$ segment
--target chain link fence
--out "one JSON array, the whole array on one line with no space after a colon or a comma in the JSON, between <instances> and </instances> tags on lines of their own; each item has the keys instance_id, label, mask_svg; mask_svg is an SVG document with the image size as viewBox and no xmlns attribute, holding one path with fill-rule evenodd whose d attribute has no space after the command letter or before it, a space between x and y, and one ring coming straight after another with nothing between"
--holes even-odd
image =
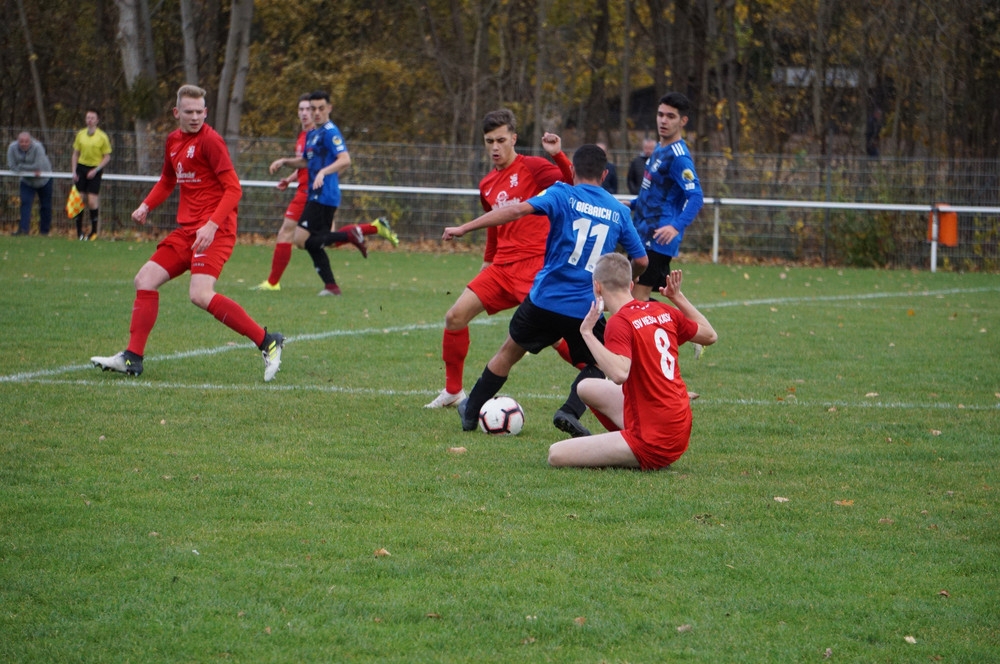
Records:
<instances>
[{"instance_id":1,"label":"chain link fence","mask_svg":"<svg viewBox=\"0 0 1000 664\"><path fill-rule=\"evenodd\" d=\"M927 213L886 209L807 209L782 205L781 200L895 205L908 204L996 208L1000 203L1000 160L870 158L864 155L825 157L803 153L790 155L694 155L706 199L750 199L774 201L769 206L728 204L721 208L717 252L722 262L751 261L802 262L852 266L927 267L930 254ZM345 189L344 202L336 217L339 224L365 221L387 215L404 242L437 242L443 227L465 221L481 213L476 187L490 166L482 146L386 144L347 139L353 164L340 180ZM159 236L175 226L176 195L152 214L146 229L139 230L129 216L151 187L150 177L160 173L164 135L155 135L138 147L133 132L110 132L114 151L101 191L102 228L105 234L122 235L140 232ZM239 215L241 232L269 237L277 230L291 193L277 191L267 167L275 158L292 154L295 139L242 139L236 167L245 187ZM944 269L999 271L1000 217L989 211L963 211L957 215L957 246L937 248ZM45 144L56 172L54 231L73 233L62 207L69 189L73 131L31 132ZM709 255L713 250L713 209L709 203L686 233L683 252ZM0 231L12 232L18 227L18 179L8 174L0 178ZM633 155L614 151L609 157L618 165L620 186ZM19 129L0 129L4 147L15 140ZM462 242L482 242L480 232Z\"/></svg>"}]
</instances>

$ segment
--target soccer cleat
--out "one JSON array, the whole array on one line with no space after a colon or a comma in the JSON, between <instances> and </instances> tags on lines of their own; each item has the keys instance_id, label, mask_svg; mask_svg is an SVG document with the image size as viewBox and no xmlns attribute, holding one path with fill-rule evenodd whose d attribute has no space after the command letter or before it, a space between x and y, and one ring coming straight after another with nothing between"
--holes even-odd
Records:
<instances>
[{"instance_id":1,"label":"soccer cleat","mask_svg":"<svg viewBox=\"0 0 1000 664\"><path fill-rule=\"evenodd\" d=\"M553 419L553 423L556 428L569 434L573 437L579 437L588 436L592 434L579 420L576 416L562 409L556 411Z\"/></svg>"},{"instance_id":2,"label":"soccer cleat","mask_svg":"<svg viewBox=\"0 0 1000 664\"><path fill-rule=\"evenodd\" d=\"M355 224L347 233L349 242L359 250L364 258L367 258L368 253L367 251L366 240L360 227Z\"/></svg>"},{"instance_id":3,"label":"soccer cleat","mask_svg":"<svg viewBox=\"0 0 1000 664\"><path fill-rule=\"evenodd\" d=\"M98 233L96 232L92 232L88 237L88 241L92 242L97 240L98 238Z\"/></svg>"},{"instance_id":4,"label":"soccer cleat","mask_svg":"<svg viewBox=\"0 0 1000 664\"><path fill-rule=\"evenodd\" d=\"M260 348L264 363L264 378L265 382L272 380L280 368L283 345L285 340L282 334L278 333L267 333L265 327L265 338Z\"/></svg>"},{"instance_id":5,"label":"soccer cleat","mask_svg":"<svg viewBox=\"0 0 1000 664\"><path fill-rule=\"evenodd\" d=\"M455 407L463 400L467 398L466 392L462 390L455 394L449 392L443 388L436 398L423 407L433 409L448 407Z\"/></svg>"},{"instance_id":6,"label":"soccer cleat","mask_svg":"<svg viewBox=\"0 0 1000 664\"><path fill-rule=\"evenodd\" d=\"M87 241L87 237L86 235L81 233L79 236L79 241Z\"/></svg>"},{"instance_id":7,"label":"soccer cleat","mask_svg":"<svg viewBox=\"0 0 1000 664\"><path fill-rule=\"evenodd\" d=\"M694 359L699 360L702 354L704 349L703 345L695 343L692 344L694 351Z\"/></svg>"},{"instance_id":8,"label":"soccer cleat","mask_svg":"<svg viewBox=\"0 0 1000 664\"><path fill-rule=\"evenodd\" d=\"M93 365L100 368L104 371L113 371L139 377L143 370L142 357L132 352L126 350L109 357L96 356L89 358Z\"/></svg>"},{"instance_id":9,"label":"soccer cleat","mask_svg":"<svg viewBox=\"0 0 1000 664\"><path fill-rule=\"evenodd\" d=\"M271 285L268 280L264 280L264 281L257 285L252 287L251 290L264 291L281 291L280 283Z\"/></svg>"},{"instance_id":10,"label":"soccer cleat","mask_svg":"<svg viewBox=\"0 0 1000 664\"><path fill-rule=\"evenodd\" d=\"M463 431L472 431L478 428L478 414L470 420L466 418L466 413L468 402L468 398L462 400L457 404L456 408L461 420Z\"/></svg>"},{"instance_id":11,"label":"soccer cleat","mask_svg":"<svg viewBox=\"0 0 1000 664\"><path fill-rule=\"evenodd\" d=\"M393 231L387 218L383 217L379 217L372 222L372 224L376 229L379 236L387 240L395 247L399 245L399 239L397 234Z\"/></svg>"},{"instance_id":12,"label":"soccer cleat","mask_svg":"<svg viewBox=\"0 0 1000 664\"><path fill-rule=\"evenodd\" d=\"M318 293L318 296L339 296L343 293L337 284L330 284Z\"/></svg>"}]
</instances>

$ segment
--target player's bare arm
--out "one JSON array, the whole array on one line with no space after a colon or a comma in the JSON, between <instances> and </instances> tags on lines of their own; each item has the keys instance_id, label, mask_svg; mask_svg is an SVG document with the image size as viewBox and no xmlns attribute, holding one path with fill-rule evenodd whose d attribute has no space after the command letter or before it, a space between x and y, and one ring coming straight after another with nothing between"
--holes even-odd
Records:
<instances>
[{"instance_id":1,"label":"player's bare arm","mask_svg":"<svg viewBox=\"0 0 1000 664\"><path fill-rule=\"evenodd\" d=\"M605 347L596 337L593 333L594 326L603 315L605 307L603 298L599 296L591 305L590 309L580 325L581 336L593 355L599 368L603 371L608 379L619 385L625 382L629 375L631 363L630 359L612 352Z\"/></svg>"},{"instance_id":2,"label":"player's bare arm","mask_svg":"<svg viewBox=\"0 0 1000 664\"><path fill-rule=\"evenodd\" d=\"M704 315L692 304L686 298L681 291L681 285L684 273L680 270L675 270L668 275L666 285L660 289L660 293L667 298L688 318L698 323L699 328L697 334L689 341L705 346L714 344L718 338L717 333Z\"/></svg>"},{"instance_id":3,"label":"player's bare arm","mask_svg":"<svg viewBox=\"0 0 1000 664\"><path fill-rule=\"evenodd\" d=\"M458 227L445 227L442 237L443 240L449 240L460 237L471 231L492 226L498 226L521 218L529 214L535 214L534 207L526 201L518 204L494 209Z\"/></svg>"},{"instance_id":4,"label":"player's bare arm","mask_svg":"<svg viewBox=\"0 0 1000 664\"><path fill-rule=\"evenodd\" d=\"M148 216L149 208L145 203L141 203L131 216L134 221L140 225L144 225Z\"/></svg>"}]
</instances>

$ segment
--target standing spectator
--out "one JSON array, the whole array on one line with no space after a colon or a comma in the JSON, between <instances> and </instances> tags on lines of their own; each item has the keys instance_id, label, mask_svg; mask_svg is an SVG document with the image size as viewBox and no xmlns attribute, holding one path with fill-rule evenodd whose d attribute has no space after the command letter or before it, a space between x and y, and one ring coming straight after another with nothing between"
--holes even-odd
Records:
<instances>
[{"instance_id":1,"label":"standing spectator","mask_svg":"<svg viewBox=\"0 0 1000 664\"><path fill-rule=\"evenodd\" d=\"M159 312L159 287L190 270L189 296L192 303L208 312L229 328L252 341L262 353L265 381L270 381L279 370L284 339L280 333L268 333L236 302L215 291L216 282L235 245L237 228L237 206L243 192L225 143L219 134L205 123L207 111L204 90L193 85L182 85L178 91L174 115L180 127L167 136L161 177L132 215L134 221L144 225L150 210L165 202L175 188L180 186L177 214L178 227L159 243L151 258L141 267L134 279L136 294L132 310L127 349L108 357L94 356L90 361L97 367L136 376L142 374L144 349Z\"/></svg>"},{"instance_id":2,"label":"standing spectator","mask_svg":"<svg viewBox=\"0 0 1000 664\"><path fill-rule=\"evenodd\" d=\"M616 195L618 190L617 171L614 163L610 161L610 157L609 155L605 168L607 172L600 186L613 195ZM607 153L607 146L603 143L597 143L596 145Z\"/></svg>"},{"instance_id":3,"label":"standing spectator","mask_svg":"<svg viewBox=\"0 0 1000 664\"><path fill-rule=\"evenodd\" d=\"M631 202L636 227L650 256L649 268L640 276L634 291L635 299L646 302L653 290L665 287L672 257L677 257L684 233L703 205L703 194L689 150L682 136L682 131L688 120L690 102L682 93L672 92L660 98L657 114L659 145L649 158L638 197Z\"/></svg>"},{"instance_id":4,"label":"standing spectator","mask_svg":"<svg viewBox=\"0 0 1000 664\"><path fill-rule=\"evenodd\" d=\"M515 307L523 301L544 261L549 225L543 217L533 214L502 226L488 228L486 246L480 271L466 287L445 315L445 327L442 339L442 358L445 364L445 386L425 408L455 407L467 396L463 388L464 364L470 348L469 323L484 311L490 315ZM516 117L508 108L487 112L482 121L484 144L494 167L479 183L481 207L488 211L524 201L560 181L572 182L572 166L562 150L560 137L547 132L542 137L543 148L555 163L542 157L519 155L516 150ZM570 358L563 342L555 348L565 360Z\"/></svg>"},{"instance_id":5,"label":"standing spectator","mask_svg":"<svg viewBox=\"0 0 1000 664\"><path fill-rule=\"evenodd\" d=\"M640 302L633 299L630 265L622 255L613 253L600 257L593 274L595 302L581 325L583 338L608 380L587 378L579 383L579 395L585 403L611 420L617 429L605 433L558 442L550 446L549 463L553 466L612 466L635 467L650 470L666 467L678 459L688 448L692 420L690 402L678 363L678 348L683 342L696 340L704 345L715 343L717 336L710 323L681 293L682 272L672 272L665 287L660 292L673 302L674 307L657 301ZM609 313L602 344L594 334L594 325L602 318L605 307Z\"/></svg>"},{"instance_id":6,"label":"standing spectator","mask_svg":"<svg viewBox=\"0 0 1000 664\"><path fill-rule=\"evenodd\" d=\"M650 156L653 152L657 144L655 140L650 138L645 138L642 144L642 153L634 158L630 164L627 176L627 186L630 194L637 195L640 191L647 161Z\"/></svg>"},{"instance_id":7,"label":"standing spectator","mask_svg":"<svg viewBox=\"0 0 1000 664\"><path fill-rule=\"evenodd\" d=\"M592 274L599 256L614 251L619 242L632 259L634 275L640 273L648 262L644 249L631 221L628 209L601 187L607 161L606 153L595 145L583 145L573 155L574 185L557 182L529 200L498 207L460 226L444 229L443 240L453 239L475 229L508 223L529 215L547 215L550 227L543 266L536 276L530 292L518 307L510 322L507 338L485 368L468 398L457 405L463 431L475 430L481 406L502 388L513 366L528 352L535 354L562 339L568 344L571 360L579 372L570 389L569 398L554 414L553 425L574 437L591 434L579 420L587 408L577 394L577 384L586 377L604 378L581 334L581 325L593 302ZM603 340L603 318L594 328L598 339Z\"/></svg>"},{"instance_id":8,"label":"standing spectator","mask_svg":"<svg viewBox=\"0 0 1000 664\"><path fill-rule=\"evenodd\" d=\"M78 236L80 241L97 240L99 223L99 197L102 170L109 163L112 150L110 140L105 132L98 128L99 114L96 109L88 109L85 116L86 127L78 132L74 141L71 165L74 183L85 203L84 211L89 208L91 231L89 235L83 233L83 210L75 218Z\"/></svg>"},{"instance_id":9,"label":"standing spectator","mask_svg":"<svg viewBox=\"0 0 1000 664\"><path fill-rule=\"evenodd\" d=\"M15 172L32 173L33 176L22 176L20 180L20 226L14 235L29 235L30 229L31 211L36 193L39 199L40 217L39 231L41 235L49 235L52 216L52 197L53 183L50 177L42 177L40 173L48 173L52 171L51 163L42 144L25 131L19 134L17 140L9 145L7 153L8 169Z\"/></svg>"}]
</instances>

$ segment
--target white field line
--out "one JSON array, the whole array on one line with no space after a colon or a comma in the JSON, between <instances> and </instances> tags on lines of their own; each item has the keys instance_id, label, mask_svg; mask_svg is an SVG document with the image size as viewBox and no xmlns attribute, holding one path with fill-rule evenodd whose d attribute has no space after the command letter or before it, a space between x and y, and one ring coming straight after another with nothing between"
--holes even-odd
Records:
<instances>
[{"instance_id":1,"label":"white field line","mask_svg":"<svg viewBox=\"0 0 1000 664\"><path fill-rule=\"evenodd\" d=\"M0 383L26 383L94 387L119 387L245 391L283 391L300 390L354 394L368 394L382 396L423 396L437 394L432 390L401 390L332 386L207 384L159 383L132 379L117 381L54 379L69 372L95 369L90 363L0 376ZM947 295L986 292L1000 292L1000 287L984 287L969 289L953 289L874 293L851 295L775 298L718 302L699 305L702 310L739 306L780 305L909 297L935 297ZM790 407L847 407L905 409L954 409L957 405L937 403L911 403L864 401L860 402L782 402L767 400L743 400L703 399L702 402L732 405L776 405ZM336 330L301 335L287 338L286 343L321 340L336 337L390 334L442 329L443 323L430 323L381 328L368 328L356 330ZM147 361L158 362L214 355L238 349L252 349L252 343L230 343L220 346L147 357ZM490 325L507 320L506 316L473 320L475 325ZM527 398L564 399L565 394L528 394ZM997 410L998 406L963 406L968 410Z\"/></svg>"}]
</instances>

